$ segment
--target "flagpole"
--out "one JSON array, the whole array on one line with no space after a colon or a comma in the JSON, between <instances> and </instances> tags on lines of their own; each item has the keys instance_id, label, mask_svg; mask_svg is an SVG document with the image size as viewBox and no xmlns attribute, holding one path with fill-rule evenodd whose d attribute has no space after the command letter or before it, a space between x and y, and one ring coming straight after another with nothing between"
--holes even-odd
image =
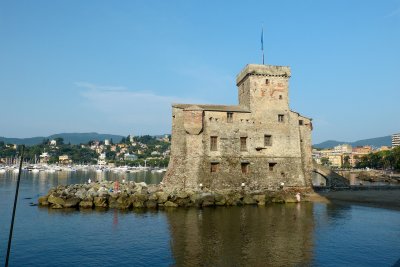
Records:
<instances>
[{"instance_id":1,"label":"flagpole","mask_svg":"<svg viewBox=\"0 0 400 267\"><path fill-rule=\"evenodd\" d=\"M263 41L263 25L262 25L261 40L261 44L262 58L262 63L264 66L264 56Z\"/></svg>"}]
</instances>

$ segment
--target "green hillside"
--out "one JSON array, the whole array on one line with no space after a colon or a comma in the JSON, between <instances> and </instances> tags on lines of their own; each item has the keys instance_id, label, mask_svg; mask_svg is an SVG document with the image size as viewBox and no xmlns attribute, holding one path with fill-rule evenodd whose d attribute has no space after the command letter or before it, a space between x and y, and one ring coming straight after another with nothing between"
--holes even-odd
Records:
<instances>
[{"instance_id":1,"label":"green hillside","mask_svg":"<svg viewBox=\"0 0 400 267\"><path fill-rule=\"evenodd\" d=\"M92 140L104 141L105 139L112 140L117 143L121 141L124 136L119 135L107 134L101 134L93 132L94 133L64 133L56 134L45 137L18 138L14 138L0 137L0 141L2 141L7 144L17 144L34 145L42 143L45 138L51 140L57 138L63 138L65 143L77 144L86 143Z\"/></svg>"}]
</instances>

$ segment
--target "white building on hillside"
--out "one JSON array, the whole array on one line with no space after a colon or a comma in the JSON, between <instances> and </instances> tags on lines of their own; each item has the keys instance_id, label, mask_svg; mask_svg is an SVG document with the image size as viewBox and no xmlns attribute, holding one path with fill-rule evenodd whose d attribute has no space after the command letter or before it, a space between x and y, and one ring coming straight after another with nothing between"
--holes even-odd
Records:
<instances>
[{"instance_id":1,"label":"white building on hillside","mask_svg":"<svg viewBox=\"0 0 400 267\"><path fill-rule=\"evenodd\" d=\"M352 153L352 146L348 144L343 144L341 145L335 146L334 148L334 152L340 154L348 154Z\"/></svg>"},{"instance_id":2,"label":"white building on hillside","mask_svg":"<svg viewBox=\"0 0 400 267\"><path fill-rule=\"evenodd\" d=\"M392 137L392 147L395 147L400 146L400 133L396 133L398 134L393 134Z\"/></svg>"}]
</instances>

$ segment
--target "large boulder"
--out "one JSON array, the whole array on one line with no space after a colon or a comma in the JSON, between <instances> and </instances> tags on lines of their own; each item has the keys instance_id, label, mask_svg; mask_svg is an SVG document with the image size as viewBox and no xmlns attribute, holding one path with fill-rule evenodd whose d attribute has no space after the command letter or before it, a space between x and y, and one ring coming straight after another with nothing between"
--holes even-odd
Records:
<instances>
[{"instance_id":1,"label":"large boulder","mask_svg":"<svg viewBox=\"0 0 400 267\"><path fill-rule=\"evenodd\" d=\"M220 206L224 206L226 203L226 199L224 195L219 193L216 193L215 196L215 205Z\"/></svg>"},{"instance_id":2,"label":"large boulder","mask_svg":"<svg viewBox=\"0 0 400 267\"><path fill-rule=\"evenodd\" d=\"M241 205L242 203L241 198L242 198L241 194L234 192L230 192L232 193L228 193L225 195L226 199L226 205L231 206Z\"/></svg>"},{"instance_id":3,"label":"large boulder","mask_svg":"<svg viewBox=\"0 0 400 267\"><path fill-rule=\"evenodd\" d=\"M168 201L164 203L164 207L177 207L179 206L175 203L171 201Z\"/></svg>"},{"instance_id":4,"label":"large boulder","mask_svg":"<svg viewBox=\"0 0 400 267\"><path fill-rule=\"evenodd\" d=\"M157 197L157 201L159 204L163 204L163 203L167 202L167 201L169 197L169 193L165 192L164 192L160 191L162 192L157 192L155 193Z\"/></svg>"},{"instance_id":5,"label":"large boulder","mask_svg":"<svg viewBox=\"0 0 400 267\"><path fill-rule=\"evenodd\" d=\"M117 201L117 208L120 209L129 209L129 207L130 207L132 203L130 199L127 194L120 194L122 195L118 197L116 203Z\"/></svg>"},{"instance_id":6,"label":"large boulder","mask_svg":"<svg viewBox=\"0 0 400 267\"><path fill-rule=\"evenodd\" d=\"M118 196L113 194L111 194L108 199L109 208L118 208L118 201L117 203Z\"/></svg>"},{"instance_id":7,"label":"large boulder","mask_svg":"<svg viewBox=\"0 0 400 267\"><path fill-rule=\"evenodd\" d=\"M104 197L100 196L98 197L94 197L94 201L93 202L96 208L97 207L104 208L108 207L107 198L108 197Z\"/></svg>"},{"instance_id":8,"label":"large boulder","mask_svg":"<svg viewBox=\"0 0 400 267\"><path fill-rule=\"evenodd\" d=\"M93 206L93 201L89 199L84 199L86 200L82 200L79 204L79 207L85 209L91 209Z\"/></svg>"},{"instance_id":9,"label":"large boulder","mask_svg":"<svg viewBox=\"0 0 400 267\"><path fill-rule=\"evenodd\" d=\"M296 203L298 202L295 196L290 195L286 195L284 198L284 202L287 203Z\"/></svg>"},{"instance_id":10,"label":"large boulder","mask_svg":"<svg viewBox=\"0 0 400 267\"><path fill-rule=\"evenodd\" d=\"M253 198L257 203L260 207L261 206L265 205L266 199L266 198L265 194L261 194L257 195L254 195Z\"/></svg>"},{"instance_id":11,"label":"large boulder","mask_svg":"<svg viewBox=\"0 0 400 267\"><path fill-rule=\"evenodd\" d=\"M84 188L80 188L76 191L75 196L77 197L81 199L82 199L86 198L87 194L87 192Z\"/></svg>"},{"instance_id":12,"label":"large boulder","mask_svg":"<svg viewBox=\"0 0 400 267\"><path fill-rule=\"evenodd\" d=\"M65 201L64 207L66 208L70 208L75 207L80 203L80 199L76 197L70 197L72 198L67 198Z\"/></svg>"},{"instance_id":13,"label":"large boulder","mask_svg":"<svg viewBox=\"0 0 400 267\"><path fill-rule=\"evenodd\" d=\"M56 195L57 194L52 194L48 197L47 201L52 204L56 204L59 205L64 206L65 202L65 199L61 197Z\"/></svg>"},{"instance_id":14,"label":"large boulder","mask_svg":"<svg viewBox=\"0 0 400 267\"><path fill-rule=\"evenodd\" d=\"M145 202L145 207L148 208L157 208L157 201L153 200L149 200Z\"/></svg>"},{"instance_id":15,"label":"large boulder","mask_svg":"<svg viewBox=\"0 0 400 267\"><path fill-rule=\"evenodd\" d=\"M190 200L190 201L193 206L200 207L202 206L203 199L202 197L202 193L196 192L194 193L189 196Z\"/></svg>"},{"instance_id":16,"label":"large boulder","mask_svg":"<svg viewBox=\"0 0 400 267\"><path fill-rule=\"evenodd\" d=\"M144 182L139 182L134 184L137 186L141 186L142 188L145 187L147 188L147 184Z\"/></svg>"},{"instance_id":17,"label":"large boulder","mask_svg":"<svg viewBox=\"0 0 400 267\"><path fill-rule=\"evenodd\" d=\"M158 197L156 193L151 193L150 195L149 193L148 200L151 200L157 202L158 198Z\"/></svg>"},{"instance_id":18,"label":"large boulder","mask_svg":"<svg viewBox=\"0 0 400 267\"><path fill-rule=\"evenodd\" d=\"M176 197L177 199L182 198L180 199L188 198L189 194L185 191L179 191L176 195Z\"/></svg>"},{"instance_id":19,"label":"large boulder","mask_svg":"<svg viewBox=\"0 0 400 267\"><path fill-rule=\"evenodd\" d=\"M274 203L284 204L285 202L284 196L281 194L273 194L275 195L271 196L271 202Z\"/></svg>"},{"instance_id":20,"label":"large boulder","mask_svg":"<svg viewBox=\"0 0 400 267\"><path fill-rule=\"evenodd\" d=\"M248 205L252 205L257 204L256 200L252 197L254 196L249 195L245 195L243 199L243 204Z\"/></svg>"},{"instance_id":21,"label":"large boulder","mask_svg":"<svg viewBox=\"0 0 400 267\"><path fill-rule=\"evenodd\" d=\"M215 199L214 194L210 193L202 193L201 196L201 203L203 204L200 204L204 207L210 206L214 206L215 202Z\"/></svg>"},{"instance_id":22,"label":"large boulder","mask_svg":"<svg viewBox=\"0 0 400 267\"><path fill-rule=\"evenodd\" d=\"M189 196L188 192L184 191L180 191L172 195L171 200L171 201L175 203L179 206L186 207L192 206L192 203L189 197Z\"/></svg>"},{"instance_id":23,"label":"large boulder","mask_svg":"<svg viewBox=\"0 0 400 267\"><path fill-rule=\"evenodd\" d=\"M134 208L141 208L145 207L145 203L148 199L148 198L147 194L142 194L141 192L137 192L130 196L130 200Z\"/></svg>"},{"instance_id":24,"label":"large boulder","mask_svg":"<svg viewBox=\"0 0 400 267\"><path fill-rule=\"evenodd\" d=\"M48 206L49 204L48 200L48 196L42 196L40 197L39 197L38 201L39 205L44 206Z\"/></svg>"},{"instance_id":25,"label":"large boulder","mask_svg":"<svg viewBox=\"0 0 400 267\"><path fill-rule=\"evenodd\" d=\"M185 207L193 206L193 204L190 200L190 198L178 198L173 202L176 203L178 206Z\"/></svg>"},{"instance_id":26,"label":"large boulder","mask_svg":"<svg viewBox=\"0 0 400 267\"><path fill-rule=\"evenodd\" d=\"M87 195L93 197L98 196L97 190L93 188L91 188L87 191Z\"/></svg>"}]
</instances>

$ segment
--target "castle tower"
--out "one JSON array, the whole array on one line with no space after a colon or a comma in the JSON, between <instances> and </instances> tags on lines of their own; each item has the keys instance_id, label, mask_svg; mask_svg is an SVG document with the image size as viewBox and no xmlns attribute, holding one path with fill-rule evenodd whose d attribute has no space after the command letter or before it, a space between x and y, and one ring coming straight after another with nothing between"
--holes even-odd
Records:
<instances>
[{"instance_id":1,"label":"castle tower","mask_svg":"<svg viewBox=\"0 0 400 267\"><path fill-rule=\"evenodd\" d=\"M236 81L239 95L239 105L248 109L255 114L264 115L269 114L271 115L284 114L289 112L289 98L288 85L291 72L289 67L283 66L262 65L248 64L240 73L237 77Z\"/></svg>"}]
</instances>

